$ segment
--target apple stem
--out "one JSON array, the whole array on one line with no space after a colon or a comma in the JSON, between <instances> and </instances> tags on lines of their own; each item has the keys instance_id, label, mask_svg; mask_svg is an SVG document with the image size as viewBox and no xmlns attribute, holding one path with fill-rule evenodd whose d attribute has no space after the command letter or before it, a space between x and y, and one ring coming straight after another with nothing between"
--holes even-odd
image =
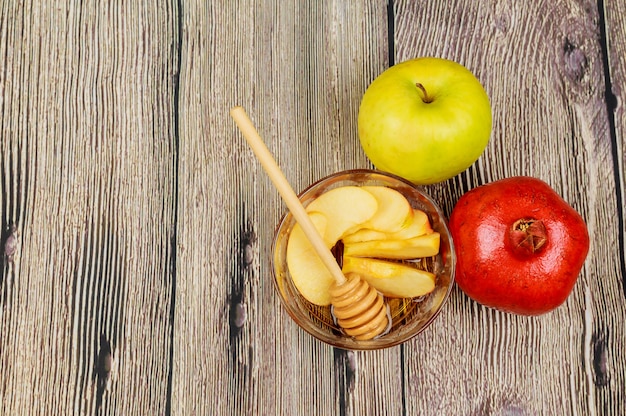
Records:
<instances>
[{"instance_id":1,"label":"apple stem","mask_svg":"<svg viewBox=\"0 0 626 416\"><path fill-rule=\"evenodd\" d=\"M510 232L510 238L515 250L521 254L529 254L531 255L539 251L547 242L547 232L542 221L533 219L518 219L512 226Z\"/></svg>"},{"instance_id":2,"label":"apple stem","mask_svg":"<svg viewBox=\"0 0 626 416\"><path fill-rule=\"evenodd\" d=\"M428 94L425 88L422 83L417 82L416 85L417 88L421 91L422 95L421 97L423 102L426 103L430 103L433 101L432 99Z\"/></svg>"}]
</instances>

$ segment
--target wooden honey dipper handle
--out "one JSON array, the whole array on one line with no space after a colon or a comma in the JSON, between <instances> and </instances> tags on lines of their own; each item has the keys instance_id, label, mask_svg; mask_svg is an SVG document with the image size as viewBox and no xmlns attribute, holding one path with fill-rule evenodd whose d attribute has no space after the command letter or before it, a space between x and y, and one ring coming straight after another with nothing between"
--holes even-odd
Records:
<instances>
[{"instance_id":1,"label":"wooden honey dipper handle","mask_svg":"<svg viewBox=\"0 0 626 416\"><path fill-rule=\"evenodd\" d=\"M292 214L300 226L317 254L335 279L335 285L331 290L331 299L339 325L343 328L346 333L358 340L365 340L373 338L384 332L388 326L387 310L381 296L366 282L356 275L347 280L333 255L310 219L306 211L271 154L256 130L252 122L242 107L235 107L230 110L230 114L273 183Z\"/></svg>"},{"instance_id":2,"label":"wooden honey dipper handle","mask_svg":"<svg viewBox=\"0 0 626 416\"><path fill-rule=\"evenodd\" d=\"M310 219L299 199L287 180L268 149L259 135L252 122L242 107L238 106L230 109L230 114L246 140L278 191L290 211L300 226L314 249L334 278L338 286L345 283L346 279L336 260L329 249L326 246L321 236Z\"/></svg>"}]
</instances>

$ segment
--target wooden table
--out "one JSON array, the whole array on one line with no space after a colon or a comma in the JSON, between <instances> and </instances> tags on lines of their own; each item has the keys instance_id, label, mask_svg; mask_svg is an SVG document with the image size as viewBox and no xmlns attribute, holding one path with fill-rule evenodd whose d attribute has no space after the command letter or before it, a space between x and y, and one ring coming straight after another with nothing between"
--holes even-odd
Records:
<instances>
[{"instance_id":1,"label":"wooden table","mask_svg":"<svg viewBox=\"0 0 626 416\"><path fill-rule=\"evenodd\" d=\"M0 414L220 415L225 414L418 415L626 415L625 193L626 1L371 1L119 1L55 2L5 0L0 3L0 216L4 254L0 278ZM427 54L459 61L477 75L492 99L494 123L491 140L482 157L464 173L445 182L423 188L449 213L460 196L475 186L513 175L531 175L545 180L586 218L591 238L591 250L573 292L565 304L550 314L534 318L514 316L482 307L456 289L433 327L404 345L376 352L349 352L327 346L301 331L283 310L271 283L270 253L273 231L286 208L227 113L231 105L244 105L296 190L326 175L344 169L372 167L358 143L356 122L360 98L371 81L392 63Z\"/></svg>"}]
</instances>

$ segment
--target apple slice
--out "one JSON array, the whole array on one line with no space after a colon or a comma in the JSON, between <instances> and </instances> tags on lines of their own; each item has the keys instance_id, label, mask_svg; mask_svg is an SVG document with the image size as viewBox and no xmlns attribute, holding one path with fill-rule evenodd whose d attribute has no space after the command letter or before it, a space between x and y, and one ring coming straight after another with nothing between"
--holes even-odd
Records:
<instances>
[{"instance_id":1,"label":"apple slice","mask_svg":"<svg viewBox=\"0 0 626 416\"><path fill-rule=\"evenodd\" d=\"M287 264L293 282L296 288L305 299L314 304L324 306L330 304L330 298L329 289L334 283L334 279L332 275L319 257L300 226L297 223L292 230L288 240L286 256ZM327 218L321 213L313 212L308 215L318 231L323 236L328 224Z\"/></svg>"},{"instance_id":2,"label":"apple slice","mask_svg":"<svg viewBox=\"0 0 626 416\"><path fill-rule=\"evenodd\" d=\"M409 239L432 233L433 231L428 216L424 211L417 209L413 209L413 213L412 220L408 226L389 236L389 239L395 239L400 240L405 239Z\"/></svg>"},{"instance_id":3,"label":"apple slice","mask_svg":"<svg viewBox=\"0 0 626 416\"><path fill-rule=\"evenodd\" d=\"M376 213L378 209L378 203L375 197L369 192L357 186L342 186L344 187L335 188L321 195L308 205L306 209L308 213L318 212L326 216L327 222L323 236L326 244L330 248L349 230L359 226L372 218Z\"/></svg>"},{"instance_id":4,"label":"apple slice","mask_svg":"<svg viewBox=\"0 0 626 416\"><path fill-rule=\"evenodd\" d=\"M389 234L384 232L365 228L361 228L344 236L342 240L344 244L349 243L354 243L367 241L378 240L385 240L389 238Z\"/></svg>"},{"instance_id":5,"label":"apple slice","mask_svg":"<svg viewBox=\"0 0 626 416\"><path fill-rule=\"evenodd\" d=\"M421 296L432 292L435 286L435 275L429 272L405 265L389 261L367 258L344 256L342 269L344 274L357 273L373 287L388 297L395 297L408 298Z\"/></svg>"},{"instance_id":6,"label":"apple slice","mask_svg":"<svg viewBox=\"0 0 626 416\"><path fill-rule=\"evenodd\" d=\"M427 215L424 211L417 209L413 209L412 221L407 226L396 232L392 233L387 233L380 231L368 229L360 229L350 234L346 235L343 239L343 243L349 243L376 240L398 240L409 239L433 232L432 228Z\"/></svg>"},{"instance_id":7,"label":"apple slice","mask_svg":"<svg viewBox=\"0 0 626 416\"><path fill-rule=\"evenodd\" d=\"M427 234L409 239L401 240L378 240L350 243L344 243L344 256L364 257L368 257L392 259L410 259L435 256L439 253L440 239L440 235L437 231Z\"/></svg>"},{"instance_id":8,"label":"apple slice","mask_svg":"<svg viewBox=\"0 0 626 416\"><path fill-rule=\"evenodd\" d=\"M378 204L378 208L374 216L367 221L361 228L365 228L390 233L396 232L406 227L412 220L413 210L410 204L404 195L394 189L383 186L364 186L360 187L374 196Z\"/></svg>"}]
</instances>

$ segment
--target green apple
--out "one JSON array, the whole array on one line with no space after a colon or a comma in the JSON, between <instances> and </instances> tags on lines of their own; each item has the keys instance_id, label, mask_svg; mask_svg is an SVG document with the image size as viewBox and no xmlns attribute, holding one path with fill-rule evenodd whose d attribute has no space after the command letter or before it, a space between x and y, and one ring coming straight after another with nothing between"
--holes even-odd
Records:
<instances>
[{"instance_id":1,"label":"green apple","mask_svg":"<svg viewBox=\"0 0 626 416\"><path fill-rule=\"evenodd\" d=\"M384 295L388 297L408 298L421 296L431 292L434 288L436 279L435 275L429 272L395 262L368 258L361 258L345 256L343 260L343 264L342 269L345 274L355 273Z\"/></svg>"},{"instance_id":2,"label":"green apple","mask_svg":"<svg viewBox=\"0 0 626 416\"><path fill-rule=\"evenodd\" d=\"M440 58L424 57L410 60L392 66L377 77L368 87L362 99L358 116L358 131L361 144L365 153L377 168L405 178L416 184L431 184L451 178L471 166L480 156L488 143L491 134L492 118L490 102L487 94L478 79L467 69L458 63Z\"/></svg>"}]
</instances>

